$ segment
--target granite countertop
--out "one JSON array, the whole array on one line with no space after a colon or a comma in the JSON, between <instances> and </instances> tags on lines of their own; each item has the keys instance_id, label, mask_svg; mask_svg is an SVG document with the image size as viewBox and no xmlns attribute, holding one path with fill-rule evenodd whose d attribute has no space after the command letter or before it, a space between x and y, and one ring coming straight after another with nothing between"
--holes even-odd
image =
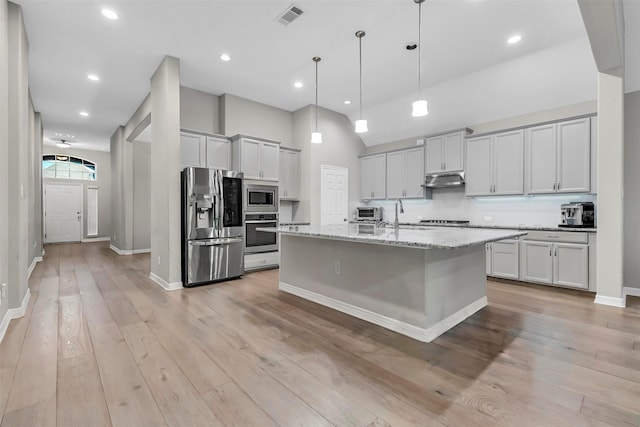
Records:
<instances>
[{"instance_id":1,"label":"granite countertop","mask_svg":"<svg viewBox=\"0 0 640 427\"><path fill-rule=\"evenodd\" d=\"M257 228L258 231L275 232L285 235L300 236L366 243L429 249L455 249L485 244L486 243L526 235L526 232L514 230L480 229L460 228L445 229L441 227L400 228L378 226L374 224L342 224L338 225L312 226L281 226L277 228Z\"/></svg>"},{"instance_id":2,"label":"granite countertop","mask_svg":"<svg viewBox=\"0 0 640 427\"><path fill-rule=\"evenodd\" d=\"M416 222L401 222L398 224L402 227L412 228L439 227L470 228L497 229L541 231L554 231L581 232L596 233L598 229L594 228L566 227L534 225L515 225L507 226L503 225L469 224L427 224ZM360 223L372 224L375 222L369 221L353 221L357 224Z\"/></svg>"},{"instance_id":3,"label":"granite countertop","mask_svg":"<svg viewBox=\"0 0 640 427\"><path fill-rule=\"evenodd\" d=\"M310 222L294 221L291 221L287 222L280 222L279 226L287 226L304 225L310 225Z\"/></svg>"}]
</instances>

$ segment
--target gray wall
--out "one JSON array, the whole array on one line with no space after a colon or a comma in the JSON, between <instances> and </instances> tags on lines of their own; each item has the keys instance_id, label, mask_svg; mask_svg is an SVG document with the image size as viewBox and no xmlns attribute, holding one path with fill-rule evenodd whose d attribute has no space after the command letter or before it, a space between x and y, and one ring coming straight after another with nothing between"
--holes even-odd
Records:
<instances>
[{"instance_id":1,"label":"gray wall","mask_svg":"<svg viewBox=\"0 0 640 427\"><path fill-rule=\"evenodd\" d=\"M499 131L512 128L532 125L549 121L558 120L565 118L595 113L597 110L597 100L591 101L560 107L519 116L511 117L489 122L473 124L469 123L459 123L457 127L462 128L467 127L473 130L473 135ZM396 141L392 141L388 143L374 146L367 148L366 154L371 154L416 146L416 140L426 135L419 135L412 138Z\"/></svg>"},{"instance_id":2,"label":"gray wall","mask_svg":"<svg viewBox=\"0 0 640 427\"><path fill-rule=\"evenodd\" d=\"M111 169L111 155L107 152L69 148L64 149L53 146L45 145L42 148L42 154L62 154L76 156L96 163L96 181L43 178L43 187L49 182L74 183L78 183L83 185L83 208L84 212L83 221L83 239L87 239L87 188L90 186L98 186L98 237L111 237L112 224Z\"/></svg>"},{"instance_id":3,"label":"gray wall","mask_svg":"<svg viewBox=\"0 0 640 427\"><path fill-rule=\"evenodd\" d=\"M180 125L182 129L194 130L202 132L218 134L220 131L219 109L220 97L215 95L182 86L180 88Z\"/></svg>"},{"instance_id":4,"label":"gray wall","mask_svg":"<svg viewBox=\"0 0 640 427\"><path fill-rule=\"evenodd\" d=\"M228 94L225 94L220 97L220 133L224 135L231 136L238 134L242 134L279 141L285 145L293 143L292 133L293 121L293 117L291 112L243 98Z\"/></svg>"},{"instance_id":5,"label":"gray wall","mask_svg":"<svg viewBox=\"0 0 640 427\"><path fill-rule=\"evenodd\" d=\"M133 244L133 251L150 250L150 201L151 197L150 192L150 152L151 148L149 142L135 141L133 144Z\"/></svg>"},{"instance_id":6,"label":"gray wall","mask_svg":"<svg viewBox=\"0 0 640 427\"><path fill-rule=\"evenodd\" d=\"M166 55L151 79L151 134L152 138L151 149L151 211L150 215L151 235L151 277L157 281L162 281L164 285L173 288L181 286L181 245L180 212L180 89L179 59Z\"/></svg>"},{"instance_id":7,"label":"gray wall","mask_svg":"<svg viewBox=\"0 0 640 427\"><path fill-rule=\"evenodd\" d=\"M365 147L361 140L353 130L352 124L347 116L322 108L318 109L318 128L323 137L323 144L310 144L311 131L315 129L314 110L313 106L307 106L293 113L293 135L294 143L289 146L302 150L301 155L301 200L298 206L293 209L293 219L297 221L310 221L315 224L319 224L321 217L320 211L321 185L320 166L325 165L344 167L349 170L348 178L349 182L349 213L353 210L358 202L359 198L360 179L359 156L365 153Z\"/></svg>"},{"instance_id":8,"label":"gray wall","mask_svg":"<svg viewBox=\"0 0 640 427\"><path fill-rule=\"evenodd\" d=\"M28 42L23 21L21 7L9 2L8 12L9 68L9 114L8 118L9 146L8 185L9 183L8 200L9 210L8 221L10 225L8 234L9 262L8 295L10 308L19 307L26 293L28 284L27 273L30 255L28 240L29 236L28 209L28 201L32 189L28 188L29 150L29 104L28 81Z\"/></svg>"},{"instance_id":9,"label":"gray wall","mask_svg":"<svg viewBox=\"0 0 640 427\"><path fill-rule=\"evenodd\" d=\"M42 165L41 161L42 147L42 127L41 116L33 110L33 106L30 99L29 106L29 149L28 157L29 161L28 176L28 188L33 190L29 192L28 203L28 208L29 216L28 220L29 228L29 235L28 239L29 247L29 266L36 259L40 260L42 256L43 244L42 239L43 235L42 214Z\"/></svg>"},{"instance_id":10,"label":"gray wall","mask_svg":"<svg viewBox=\"0 0 640 427\"><path fill-rule=\"evenodd\" d=\"M8 259L8 247L9 243L8 234L8 178L9 180L8 167L9 162L8 153L9 142L8 133L8 104L9 100L8 91L8 34L7 30L8 26L8 3L4 0L0 0L0 284L8 283L8 270L9 266ZM8 298L3 298L0 302L0 321L3 319L9 307Z\"/></svg>"},{"instance_id":11,"label":"gray wall","mask_svg":"<svg viewBox=\"0 0 640 427\"><path fill-rule=\"evenodd\" d=\"M625 95L625 123L624 136L625 140L624 161L624 180L625 184L624 193L624 230L625 234L624 241L624 286L640 288L640 169L638 165L640 158L640 90Z\"/></svg>"}]
</instances>

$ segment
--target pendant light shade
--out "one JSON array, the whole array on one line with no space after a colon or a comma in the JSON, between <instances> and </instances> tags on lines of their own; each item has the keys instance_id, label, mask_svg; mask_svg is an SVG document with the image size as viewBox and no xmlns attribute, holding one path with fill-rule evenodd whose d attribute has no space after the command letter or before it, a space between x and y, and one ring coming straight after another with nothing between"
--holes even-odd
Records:
<instances>
[{"instance_id":1,"label":"pendant light shade","mask_svg":"<svg viewBox=\"0 0 640 427\"><path fill-rule=\"evenodd\" d=\"M315 63L315 132L312 132L311 137L311 143L317 144L322 143L322 134L318 130L318 63L322 59L319 57L313 57L312 59Z\"/></svg>"},{"instance_id":2,"label":"pendant light shade","mask_svg":"<svg viewBox=\"0 0 640 427\"><path fill-rule=\"evenodd\" d=\"M367 120L359 119L361 120L356 120L355 125L355 132L358 133L364 133L368 131L368 129Z\"/></svg>"},{"instance_id":3,"label":"pendant light shade","mask_svg":"<svg viewBox=\"0 0 640 427\"><path fill-rule=\"evenodd\" d=\"M421 98L421 47L422 43L421 38L421 11L422 3L426 0L414 0L415 3L418 3L419 9L418 39L418 57L419 55L418 64L418 100L413 102L412 107L412 117L422 117L427 115L428 113L427 101Z\"/></svg>"},{"instance_id":4,"label":"pendant light shade","mask_svg":"<svg viewBox=\"0 0 640 427\"><path fill-rule=\"evenodd\" d=\"M57 147L62 148L67 148L71 147L71 144L67 143L66 140L60 140L60 142L56 143Z\"/></svg>"},{"instance_id":5,"label":"pendant light shade","mask_svg":"<svg viewBox=\"0 0 640 427\"><path fill-rule=\"evenodd\" d=\"M428 113L428 108L427 101L425 100L418 100L413 102L412 107L412 116L415 117L422 117L427 115Z\"/></svg>"},{"instance_id":6,"label":"pendant light shade","mask_svg":"<svg viewBox=\"0 0 640 427\"><path fill-rule=\"evenodd\" d=\"M364 133L368 131L367 120L362 119L362 39L365 35L365 32L360 30L355 33L359 40L359 94L359 108L360 112L359 116L359 120L356 120L355 125L355 133Z\"/></svg>"},{"instance_id":7,"label":"pendant light shade","mask_svg":"<svg viewBox=\"0 0 640 427\"><path fill-rule=\"evenodd\" d=\"M319 144L322 143L322 134L319 132L312 132L311 137L311 143Z\"/></svg>"}]
</instances>

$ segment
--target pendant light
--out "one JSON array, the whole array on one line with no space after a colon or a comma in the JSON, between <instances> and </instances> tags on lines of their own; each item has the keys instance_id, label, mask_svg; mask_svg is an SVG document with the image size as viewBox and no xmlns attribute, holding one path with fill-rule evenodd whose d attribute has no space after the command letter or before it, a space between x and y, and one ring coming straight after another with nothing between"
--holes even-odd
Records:
<instances>
[{"instance_id":1,"label":"pendant light","mask_svg":"<svg viewBox=\"0 0 640 427\"><path fill-rule=\"evenodd\" d=\"M427 101L421 98L421 44L422 46L421 37L421 11L422 3L426 0L414 0L415 3L418 3L419 7L418 44L419 61L418 62L418 100L413 102L412 107L412 117L422 117L427 115L428 113Z\"/></svg>"},{"instance_id":2,"label":"pendant light","mask_svg":"<svg viewBox=\"0 0 640 427\"><path fill-rule=\"evenodd\" d=\"M367 120L362 120L362 39L365 35L364 31L360 30L355 33L359 40L359 68L360 90L360 95L359 99L360 107L359 105L360 111L359 120L356 120L355 125L355 133L364 133L368 131Z\"/></svg>"},{"instance_id":3,"label":"pendant light","mask_svg":"<svg viewBox=\"0 0 640 427\"><path fill-rule=\"evenodd\" d=\"M312 132L311 137L311 143L315 143L317 144L322 143L322 134L318 130L318 63L322 59L319 57L313 57L312 59L315 63L315 78L316 76L315 85L315 132Z\"/></svg>"}]
</instances>

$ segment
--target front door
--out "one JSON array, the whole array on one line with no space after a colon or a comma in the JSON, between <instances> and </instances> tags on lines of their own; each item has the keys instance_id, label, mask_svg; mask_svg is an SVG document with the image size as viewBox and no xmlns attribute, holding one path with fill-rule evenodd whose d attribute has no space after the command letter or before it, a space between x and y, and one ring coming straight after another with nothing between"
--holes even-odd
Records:
<instances>
[{"instance_id":1,"label":"front door","mask_svg":"<svg viewBox=\"0 0 640 427\"><path fill-rule=\"evenodd\" d=\"M82 216L83 212L82 205L82 184L63 184L45 183L45 243L73 242L81 241L82 237Z\"/></svg>"},{"instance_id":2,"label":"front door","mask_svg":"<svg viewBox=\"0 0 640 427\"><path fill-rule=\"evenodd\" d=\"M346 224L348 220L348 169L340 167L321 165L321 224Z\"/></svg>"}]
</instances>

